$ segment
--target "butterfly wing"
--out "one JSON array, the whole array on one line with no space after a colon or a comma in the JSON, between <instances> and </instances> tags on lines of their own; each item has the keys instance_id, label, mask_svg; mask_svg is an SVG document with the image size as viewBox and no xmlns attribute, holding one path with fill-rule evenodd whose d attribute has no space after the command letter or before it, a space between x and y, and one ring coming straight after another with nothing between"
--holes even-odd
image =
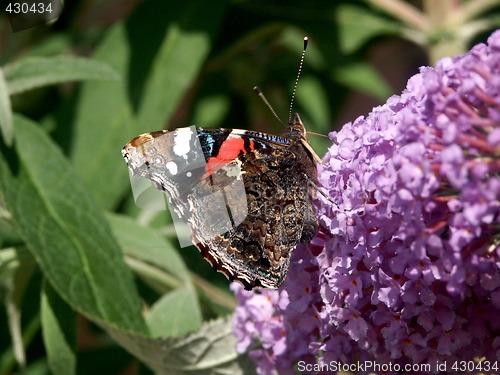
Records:
<instances>
[{"instance_id":1,"label":"butterfly wing","mask_svg":"<svg viewBox=\"0 0 500 375\"><path fill-rule=\"evenodd\" d=\"M307 242L313 237L316 223L310 199L309 179L316 179L316 167L310 156L300 143L293 143L287 139L267 134L242 130L220 129L183 128L170 132L158 132L138 137L124 147L124 156L133 172L154 181L158 187L166 192L175 212L191 226L193 242L216 270L241 283L248 289L258 286L273 288L279 287L286 275L292 251L300 241Z\"/></svg>"},{"instance_id":2,"label":"butterfly wing","mask_svg":"<svg viewBox=\"0 0 500 375\"><path fill-rule=\"evenodd\" d=\"M308 178L300 170L295 154L287 148L276 148L255 151L242 155L238 159L242 166L242 177L244 185L244 194L237 198L229 196L226 201L239 201L241 211L243 203L247 210L246 214L241 222L234 220L234 225L219 234L210 236L205 228L211 224L206 221L202 206L193 211L192 224L194 241L204 256L218 271L223 273L231 280L235 280L241 283L248 289L258 286L269 288L278 288L286 276L292 251L301 240L308 243L313 237L316 225L316 220L312 208ZM196 187L192 197L194 206L198 200L197 196L203 196L209 184L202 183ZM220 207L220 211L234 212L234 207L228 206ZM214 180L218 180L219 176L225 173L222 169L215 173Z\"/></svg>"}]
</instances>

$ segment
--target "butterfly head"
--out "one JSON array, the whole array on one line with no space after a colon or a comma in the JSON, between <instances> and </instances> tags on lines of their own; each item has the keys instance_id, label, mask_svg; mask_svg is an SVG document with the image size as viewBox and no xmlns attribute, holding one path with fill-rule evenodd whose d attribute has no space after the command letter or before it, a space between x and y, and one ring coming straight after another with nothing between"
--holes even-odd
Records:
<instances>
[{"instance_id":1,"label":"butterfly head","mask_svg":"<svg viewBox=\"0 0 500 375\"><path fill-rule=\"evenodd\" d=\"M291 118L286 128L284 135L286 137L297 141L306 140L306 130L304 125L302 122L300 117L298 113L295 113Z\"/></svg>"},{"instance_id":2,"label":"butterfly head","mask_svg":"<svg viewBox=\"0 0 500 375\"><path fill-rule=\"evenodd\" d=\"M323 162L319 156L315 152L310 145L307 140L307 132L305 127L298 113L295 113L291 118L288 124L284 133L283 137L293 140L297 144L301 144L307 151L311 157L314 162L323 164Z\"/></svg>"}]
</instances>

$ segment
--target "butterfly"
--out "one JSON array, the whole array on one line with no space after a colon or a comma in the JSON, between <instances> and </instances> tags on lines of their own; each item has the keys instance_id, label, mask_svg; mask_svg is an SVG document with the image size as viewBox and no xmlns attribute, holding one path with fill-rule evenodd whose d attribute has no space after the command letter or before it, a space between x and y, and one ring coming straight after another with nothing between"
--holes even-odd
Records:
<instances>
[{"instance_id":1,"label":"butterfly","mask_svg":"<svg viewBox=\"0 0 500 375\"><path fill-rule=\"evenodd\" d=\"M154 183L158 189L165 192L175 213L191 227L193 242L213 268L222 273L230 280L239 281L248 291L254 287L279 288L286 276L292 252L298 243L308 244L314 236L317 226L316 216L312 205L317 181L316 163L321 161L307 141L305 128L298 114L294 114L282 136L237 129L198 128L192 127L146 133L138 136L124 146L122 154L132 174L146 178Z\"/></svg>"},{"instance_id":2,"label":"butterfly","mask_svg":"<svg viewBox=\"0 0 500 375\"><path fill-rule=\"evenodd\" d=\"M317 164L322 162L308 143L305 128L298 114L290 115L282 136L252 131L235 129L191 127L145 133L133 139L123 147L122 154L132 175L146 178L167 195L170 206L178 218L190 227L192 241L215 270L221 272L231 281L238 281L248 290L258 287L277 289L283 282L287 273L292 252L299 243L308 244L314 236L318 225L312 202L317 190ZM307 45L306 36L292 99L291 108ZM260 96L275 116L279 119L265 97L255 88Z\"/></svg>"}]
</instances>

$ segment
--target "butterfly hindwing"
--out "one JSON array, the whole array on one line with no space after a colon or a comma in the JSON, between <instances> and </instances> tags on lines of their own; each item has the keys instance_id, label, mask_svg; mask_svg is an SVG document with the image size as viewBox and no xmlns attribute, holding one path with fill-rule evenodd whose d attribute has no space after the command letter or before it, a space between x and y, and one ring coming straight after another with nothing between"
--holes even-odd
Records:
<instances>
[{"instance_id":1,"label":"butterfly hindwing","mask_svg":"<svg viewBox=\"0 0 500 375\"><path fill-rule=\"evenodd\" d=\"M247 214L242 222L230 228L225 232L215 236L205 236L199 226L204 227L206 215L198 215L195 209L193 217L193 236L203 254L215 268L222 272L231 280L238 280L248 289L258 286L277 288L286 276L291 253L303 236L304 229L310 230L316 226L315 218L308 215L311 206L307 178L306 174L297 176L297 158L289 148L276 148L255 151L239 157L244 172L242 176L246 193L241 199L246 200ZM197 200L195 193L192 199ZM285 158L288 162L282 163ZM313 238L310 233L307 237Z\"/></svg>"}]
</instances>

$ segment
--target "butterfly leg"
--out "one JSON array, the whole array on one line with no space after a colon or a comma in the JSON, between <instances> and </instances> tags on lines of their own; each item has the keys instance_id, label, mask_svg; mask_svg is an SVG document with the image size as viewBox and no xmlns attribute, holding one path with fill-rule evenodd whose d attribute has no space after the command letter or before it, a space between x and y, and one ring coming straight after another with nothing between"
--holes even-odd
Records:
<instances>
[{"instance_id":1,"label":"butterfly leg","mask_svg":"<svg viewBox=\"0 0 500 375\"><path fill-rule=\"evenodd\" d=\"M304 244L309 244L314 237L316 233L316 228L318 227L318 223L314 209L312 204L308 204L306 207L306 212L304 218L304 224L301 237L300 242Z\"/></svg>"},{"instance_id":2,"label":"butterfly leg","mask_svg":"<svg viewBox=\"0 0 500 375\"><path fill-rule=\"evenodd\" d=\"M331 197L327 195L324 190L325 188L321 186L318 186L316 183L306 176L307 179L309 184L315 191L319 193L326 199L337 207L339 207L337 203L331 199Z\"/></svg>"}]
</instances>

